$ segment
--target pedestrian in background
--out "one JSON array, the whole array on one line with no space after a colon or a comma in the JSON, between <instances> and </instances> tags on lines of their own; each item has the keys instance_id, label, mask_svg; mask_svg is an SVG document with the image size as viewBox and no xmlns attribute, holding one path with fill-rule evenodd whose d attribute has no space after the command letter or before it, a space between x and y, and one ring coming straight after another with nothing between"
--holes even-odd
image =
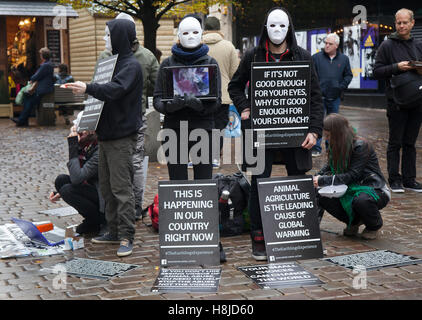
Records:
<instances>
[{"instance_id":1,"label":"pedestrian in background","mask_svg":"<svg viewBox=\"0 0 422 320\"><path fill-rule=\"evenodd\" d=\"M312 56L312 58L319 80L319 82L323 98L324 112L325 115L339 112L340 102L342 93L349 85L353 77L351 70L349 58L338 50L340 39L338 35L334 33L332 33L326 36L324 49ZM316 145L312 149L312 156L317 156L321 155L322 149L321 142L322 138L319 138Z\"/></svg>"},{"instance_id":2,"label":"pedestrian in background","mask_svg":"<svg viewBox=\"0 0 422 320\"><path fill-rule=\"evenodd\" d=\"M108 230L104 235L92 239L92 243L108 244L121 243L116 255L121 257L131 255L133 248L133 243L135 232L135 203L133 189L133 155L136 145L138 131L142 125L141 111L142 107L142 99L143 79L141 66L134 56L132 50L133 43L136 38L135 25L130 21L123 19L115 19L107 22L105 39L107 49L118 56L113 76L110 82L102 84L94 83L86 84L79 81L67 84L66 87L71 89L76 93L86 93L97 99L105 102L96 131L99 142L99 175L100 189L106 204L105 208Z\"/></svg>"},{"instance_id":3,"label":"pedestrian in background","mask_svg":"<svg viewBox=\"0 0 422 320\"><path fill-rule=\"evenodd\" d=\"M215 17L206 17L203 36L203 41L209 48L208 55L214 58L218 63L221 75L222 102L219 110L215 114L215 129L223 130L227 126L228 120L228 114L229 106L232 102L228 92L228 83L232 78L238 67L240 61L236 50L234 46L231 42L224 39L224 36L220 30L220 21ZM216 159L213 159L213 167L219 167L220 163L220 158ZM220 141L220 153L223 146L223 139L221 136Z\"/></svg>"},{"instance_id":4,"label":"pedestrian in background","mask_svg":"<svg viewBox=\"0 0 422 320\"><path fill-rule=\"evenodd\" d=\"M411 31L415 23L413 11L406 9L400 9L395 16L395 23L396 31L387 37L389 38L381 44L377 51L374 69L374 78L386 80L387 114L389 129L389 137L387 151L387 160L388 180L390 187L393 192L405 192L404 188L418 192L422 192L422 185L416 181L416 149L415 145L420 129L422 121L422 100L415 104L400 105L395 102L393 90L391 86L391 81L397 76L401 76L407 73L416 73L417 68L409 64L411 60L417 60L422 61L422 42L417 40L411 35ZM401 151L401 175L399 170L400 161L400 149Z\"/></svg>"},{"instance_id":5,"label":"pedestrian in background","mask_svg":"<svg viewBox=\"0 0 422 320\"><path fill-rule=\"evenodd\" d=\"M17 127L25 127L29 125L28 121L32 111L34 107L38 106L41 101L42 97L47 94L54 92L54 68L52 62L50 61L51 53L48 48L45 47L40 49L39 54L40 52L41 63L40 67L34 75L30 79L32 86L30 91L27 91L24 95L24 106L23 110L18 118L11 118L16 124Z\"/></svg>"},{"instance_id":6,"label":"pedestrian in background","mask_svg":"<svg viewBox=\"0 0 422 320\"><path fill-rule=\"evenodd\" d=\"M141 66L143 77L142 112L142 126L138 131L136 148L133 157L134 175L133 184L135 199L135 205L136 219L140 218L142 214L142 210L144 190L144 156L145 134L147 127L147 120L145 115L148 104L148 97L153 95L159 64L156 58L152 52L140 44L136 37L132 45L132 51ZM121 13L114 19L125 19L135 23L134 19L129 15L125 13ZM103 59L113 55L110 50L105 49L100 55L98 59Z\"/></svg>"}]
</instances>

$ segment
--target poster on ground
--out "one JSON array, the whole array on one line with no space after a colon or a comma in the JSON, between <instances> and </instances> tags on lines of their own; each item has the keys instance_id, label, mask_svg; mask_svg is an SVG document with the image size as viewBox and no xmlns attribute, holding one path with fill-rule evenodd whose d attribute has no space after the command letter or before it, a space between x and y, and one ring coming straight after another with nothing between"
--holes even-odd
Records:
<instances>
[{"instance_id":1,"label":"poster on ground","mask_svg":"<svg viewBox=\"0 0 422 320\"><path fill-rule=\"evenodd\" d=\"M290 62L266 63L260 63L256 62L252 64L251 93L252 97L251 120L251 125L254 132L254 147L259 148L263 147L268 148L274 148L299 147L305 139L309 128L310 118L310 61L288 61ZM265 141L261 140L265 137Z\"/></svg>"},{"instance_id":2,"label":"poster on ground","mask_svg":"<svg viewBox=\"0 0 422 320\"><path fill-rule=\"evenodd\" d=\"M171 293L197 293L201 292L214 293L218 292L219 283L221 276L221 268L199 269L183 269L161 268L158 277L157 277L151 290L152 292Z\"/></svg>"},{"instance_id":3,"label":"poster on ground","mask_svg":"<svg viewBox=\"0 0 422 320\"><path fill-rule=\"evenodd\" d=\"M293 262L289 263L278 263L262 265L257 265L238 267L237 269L241 271L256 284L263 289L299 287L324 284L318 277L317 277L296 263Z\"/></svg>"},{"instance_id":4,"label":"poster on ground","mask_svg":"<svg viewBox=\"0 0 422 320\"><path fill-rule=\"evenodd\" d=\"M80 121L79 125L77 129L78 132L86 130L89 131L95 131L99 121L104 104L104 101L99 100L89 95L88 94L88 98L85 102L85 107L83 111L83 115ZM114 55L98 61L96 65L92 82L94 83L103 84L111 81L114 71L115 66L117 61L118 55Z\"/></svg>"},{"instance_id":5,"label":"poster on ground","mask_svg":"<svg viewBox=\"0 0 422 320\"><path fill-rule=\"evenodd\" d=\"M296 260L322 258L323 256L322 245L316 207L315 192L312 176L290 176L282 177L257 179L260 206L264 235L267 255L269 263L273 263Z\"/></svg>"},{"instance_id":6,"label":"poster on ground","mask_svg":"<svg viewBox=\"0 0 422 320\"><path fill-rule=\"evenodd\" d=\"M160 262L161 266L186 266L191 265L212 266L219 265L220 261L219 248L219 221L217 184L215 180L196 180L192 181L181 180L177 181L159 181L158 193L159 203L159 228Z\"/></svg>"}]
</instances>

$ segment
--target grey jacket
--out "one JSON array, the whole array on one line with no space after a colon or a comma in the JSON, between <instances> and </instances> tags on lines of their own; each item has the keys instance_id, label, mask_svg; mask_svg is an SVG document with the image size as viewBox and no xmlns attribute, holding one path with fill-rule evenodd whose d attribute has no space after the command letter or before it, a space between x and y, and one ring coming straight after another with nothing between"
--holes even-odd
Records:
<instances>
[{"instance_id":1,"label":"grey jacket","mask_svg":"<svg viewBox=\"0 0 422 320\"><path fill-rule=\"evenodd\" d=\"M99 204L100 212L104 212L105 206L105 202L101 195L99 188L98 175L98 168L99 156L98 145L94 146L87 154L82 167L81 167L79 158L80 150L79 151L78 136L68 138L69 154L69 160L67 164L68 169L70 178L72 185L78 185L84 183L85 181L92 185L96 187L98 194L99 200Z\"/></svg>"}]
</instances>

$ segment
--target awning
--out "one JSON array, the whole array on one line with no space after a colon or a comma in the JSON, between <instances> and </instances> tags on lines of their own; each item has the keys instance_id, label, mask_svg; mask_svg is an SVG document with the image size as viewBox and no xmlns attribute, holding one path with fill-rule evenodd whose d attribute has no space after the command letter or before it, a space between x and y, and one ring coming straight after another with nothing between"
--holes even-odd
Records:
<instances>
[{"instance_id":1,"label":"awning","mask_svg":"<svg viewBox=\"0 0 422 320\"><path fill-rule=\"evenodd\" d=\"M38 16L53 17L58 16L58 13L62 13L58 9L54 10L53 9L60 4L52 2L30 1L0 1L0 16ZM66 16L75 18L79 16L72 7L68 5L62 5L66 10Z\"/></svg>"}]
</instances>

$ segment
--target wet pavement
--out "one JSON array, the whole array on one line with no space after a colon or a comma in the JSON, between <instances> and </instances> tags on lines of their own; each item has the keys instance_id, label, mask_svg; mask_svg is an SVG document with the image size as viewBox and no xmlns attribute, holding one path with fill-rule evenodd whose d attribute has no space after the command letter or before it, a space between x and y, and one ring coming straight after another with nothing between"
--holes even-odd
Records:
<instances>
[{"instance_id":1,"label":"wet pavement","mask_svg":"<svg viewBox=\"0 0 422 320\"><path fill-rule=\"evenodd\" d=\"M422 264L383 268L367 272L367 289L355 289L353 285L355 274L350 270L319 259L296 261L304 268L320 278L325 284L313 286L282 289L261 289L235 267L258 264L251 256L251 247L249 235L221 238L228 261L221 265L222 275L218 293L153 293L151 288L159 272L159 251L158 234L138 220L136 228L133 255L121 259L116 255L117 245L92 245L89 239L85 239L85 248L59 255L43 257L29 257L0 259L0 300L25 299L35 300L60 299L78 299L96 300L100 299L207 300L269 300L297 299L304 300L347 299L422 299ZM66 138L68 127L60 117L56 127L38 127L31 118L29 128L16 128L9 119L0 119L0 224L12 223L11 218L16 217L34 221L50 220L57 226L62 228L82 222L82 218L78 215L60 218L39 214L38 211L67 206L63 201L53 204L48 201L48 193L53 190L54 178L61 173L67 173L66 163L68 155ZM407 191L402 194L395 194L387 207L382 210L384 225L377 240L367 241L358 237L350 238L341 235L345 225L326 214L321 224L321 236L327 257L385 249L422 259L422 194ZM99 280L67 276L66 289L55 289L53 284L56 274L46 273L43 269L74 258L88 258L135 264L142 267L109 280ZM374 144L379 158L382 171L386 174L386 150L388 129L385 111L381 110L341 107L341 113L347 116L360 135ZM167 167L158 163L150 163L144 202L144 206L150 204L157 191L157 180L168 180ZM422 181L422 136L417 140L417 173ZM228 174L236 172L236 166L231 163L213 171ZM284 166L274 166L273 176L286 176ZM321 167L324 160L321 156L314 159L314 165L311 174Z\"/></svg>"}]
</instances>

